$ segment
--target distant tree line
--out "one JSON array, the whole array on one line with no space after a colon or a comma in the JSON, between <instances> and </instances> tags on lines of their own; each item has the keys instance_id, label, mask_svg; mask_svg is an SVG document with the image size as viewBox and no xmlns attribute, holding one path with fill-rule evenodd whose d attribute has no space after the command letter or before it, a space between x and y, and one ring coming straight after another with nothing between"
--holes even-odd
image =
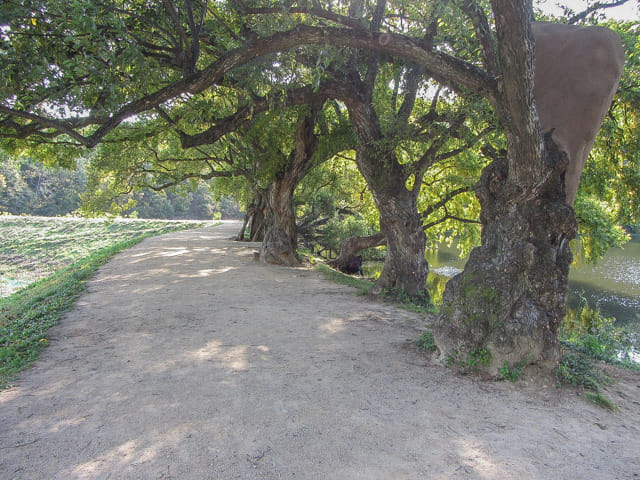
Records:
<instances>
[{"instance_id":1,"label":"distant tree line","mask_svg":"<svg viewBox=\"0 0 640 480\"><path fill-rule=\"evenodd\" d=\"M57 167L50 167L31 159L14 159L4 155L0 160L0 211L16 215L62 216L81 211L87 191L87 179L85 163L80 161L77 169L68 169ZM179 191L168 190L157 192L150 190L135 191L126 196L121 214L125 216L143 218L209 220L215 218L242 218L244 214L239 204L228 197L217 199L206 182L199 182L194 189L183 189Z\"/></svg>"}]
</instances>

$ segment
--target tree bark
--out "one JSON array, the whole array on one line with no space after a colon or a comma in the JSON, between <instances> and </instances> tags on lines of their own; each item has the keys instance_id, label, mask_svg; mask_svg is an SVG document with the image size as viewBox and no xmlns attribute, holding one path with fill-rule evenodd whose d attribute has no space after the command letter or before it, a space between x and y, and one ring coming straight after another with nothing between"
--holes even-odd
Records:
<instances>
[{"instance_id":1,"label":"tree bark","mask_svg":"<svg viewBox=\"0 0 640 480\"><path fill-rule=\"evenodd\" d=\"M379 246L386 245L386 238L383 233L380 232L375 234L367 236L358 236L345 239L341 244L339 257L328 262L328 265L341 271L344 271L351 264L358 253L363 250L366 249Z\"/></svg>"},{"instance_id":2,"label":"tree bark","mask_svg":"<svg viewBox=\"0 0 640 480\"><path fill-rule=\"evenodd\" d=\"M299 262L296 255L297 235L293 205L293 193L295 186L292 176L285 173L270 185L268 191L268 212L266 218L266 229L260 252L260 262L289 266L296 266Z\"/></svg>"},{"instance_id":3,"label":"tree bark","mask_svg":"<svg viewBox=\"0 0 640 480\"><path fill-rule=\"evenodd\" d=\"M535 362L553 369L557 364L559 353L557 331L565 314L569 267L573 258L568 243L576 235L577 227L573 210L565 201L564 182L562 175L567 163L566 155L553 148L549 137L549 148L545 152L545 157L554 164L552 177L538 194L515 202L510 197L513 191L508 186L508 162L504 159L496 159L484 170L476 190L482 209L482 245L473 250L463 272L449 281L444 292L441 312L434 326L434 336L443 360L461 370L474 370L494 377L505 364L511 368Z\"/></svg>"},{"instance_id":4,"label":"tree bark","mask_svg":"<svg viewBox=\"0 0 640 480\"><path fill-rule=\"evenodd\" d=\"M370 103L362 101L357 95L345 99L358 141L356 163L371 192L380 215L380 224L381 230L387 240L387 252L382 273L369 293L376 295L384 293L406 297L418 303L429 303L429 297L426 287L428 265L425 257L426 239L417 205L417 191L407 189L406 184L407 174L395 155L394 151L388 147L375 111Z\"/></svg>"},{"instance_id":5,"label":"tree bark","mask_svg":"<svg viewBox=\"0 0 640 480\"><path fill-rule=\"evenodd\" d=\"M265 225L266 199L265 195L262 191L255 191L253 200L247 208L242 226L236 238L236 241L245 241L245 236L246 228L249 227L249 236L247 241L252 242L260 242L264 239Z\"/></svg>"},{"instance_id":6,"label":"tree bark","mask_svg":"<svg viewBox=\"0 0 640 480\"><path fill-rule=\"evenodd\" d=\"M385 293L397 296L407 296L415 302L427 304L429 300L426 284L428 273L428 264L425 258L426 238L422 225L422 221L417 209L416 196L403 185L391 191L373 192L380 214L380 225L387 241L387 252L382 272L380 276L370 293L375 294Z\"/></svg>"}]
</instances>

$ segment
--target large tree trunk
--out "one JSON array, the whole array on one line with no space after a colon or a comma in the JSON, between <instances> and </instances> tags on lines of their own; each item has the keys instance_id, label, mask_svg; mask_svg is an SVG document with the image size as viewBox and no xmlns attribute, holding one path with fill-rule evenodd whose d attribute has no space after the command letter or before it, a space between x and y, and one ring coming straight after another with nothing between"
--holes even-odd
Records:
<instances>
[{"instance_id":1,"label":"large tree trunk","mask_svg":"<svg viewBox=\"0 0 640 480\"><path fill-rule=\"evenodd\" d=\"M382 273L370 293L375 294L388 294L406 297L418 303L429 303L429 297L426 287L426 280L428 273L428 266L425 256L426 239L417 205L417 192L406 188L407 173L397 159L394 151L388 147L388 140L382 132L377 115L371 104L355 96L345 99L358 141L356 163L372 194L380 215L380 223L381 231L387 239L387 253Z\"/></svg>"},{"instance_id":2,"label":"large tree trunk","mask_svg":"<svg viewBox=\"0 0 640 480\"><path fill-rule=\"evenodd\" d=\"M242 227L236 237L236 241L245 241L245 236L246 228L249 227L249 236L246 240L250 242L261 242L264 238L265 227L266 199L266 194L261 191L256 191L254 194L254 199L247 209Z\"/></svg>"},{"instance_id":3,"label":"large tree trunk","mask_svg":"<svg viewBox=\"0 0 640 480\"><path fill-rule=\"evenodd\" d=\"M476 191L482 207L482 245L473 250L463 272L449 281L444 292L442 309L434 327L434 336L443 360L461 370L474 370L495 376L506 363L510 367L534 363L554 367L557 363L559 351L556 334L565 312L568 274L572 256L568 241L575 237L577 226L572 208L565 201L563 172L567 163L566 156L551 148L545 152L549 161L555 163L554 174L538 194L515 200L507 188L508 166L506 159L497 159L484 170Z\"/></svg>"},{"instance_id":4,"label":"large tree trunk","mask_svg":"<svg viewBox=\"0 0 640 480\"><path fill-rule=\"evenodd\" d=\"M324 99L319 97L312 103L309 110L299 122L295 134L295 146L289 157L287 164L277 173L275 179L268 189L267 200L266 230L260 251L260 261L268 263L290 266L299 264L296 254L297 244L297 234L293 204L293 196L296 187L312 167L312 159L318 144L318 139L314 133L317 117L324 104Z\"/></svg>"},{"instance_id":5,"label":"large tree trunk","mask_svg":"<svg viewBox=\"0 0 640 480\"><path fill-rule=\"evenodd\" d=\"M383 269L379 278L371 291L372 294L386 293L397 296L408 296L412 301L425 304L429 302L429 297L426 288L426 281L428 273L428 265L425 258L426 238L422 225L422 221L417 209L416 196L402 185L392 191L385 189L381 192L372 191L380 213L380 224L382 232L387 240L387 251Z\"/></svg>"},{"instance_id":6,"label":"large tree trunk","mask_svg":"<svg viewBox=\"0 0 640 480\"><path fill-rule=\"evenodd\" d=\"M372 194L380 215L380 229L387 241L387 250L383 270L370 293L375 295L384 294L408 298L417 303L429 303L429 297L426 287L426 281L428 273L428 264L425 258L426 239L417 205L417 192L408 190L405 185L406 179L401 166L392 152L386 152L362 146L357 152L356 159L359 170L363 176Z\"/></svg>"},{"instance_id":7,"label":"large tree trunk","mask_svg":"<svg viewBox=\"0 0 640 480\"><path fill-rule=\"evenodd\" d=\"M535 362L549 366L557 365L559 351L556 333L565 313L569 266L572 258L568 242L575 237L577 228L573 210L566 202L564 175L568 163L566 155L559 151L548 134L543 138L533 99L533 74L534 42L530 22L532 16L531 3L524 0L492 0L498 43L499 64L501 68L495 107L507 137L507 159L495 159L484 171L475 191L481 203L482 245L472 252L463 272L452 279L445 290L441 312L434 327L434 338L444 360L462 370L474 370L493 376L506 364L509 368Z\"/></svg>"},{"instance_id":8,"label":"large tree trunk","mask_svg":"<svg viewBox=\"0 0 640 480\"><path fill-rule=\"evenodd\" d=\"M266 218L266 232L260 250L260 260L266 263L290 266L298 265L299 261L296 256L297 236L295 217L293 206L293 195L295 187L292 176L285 172L270 185L268 192L268 212Z\"/></svg>"}]
</instances>

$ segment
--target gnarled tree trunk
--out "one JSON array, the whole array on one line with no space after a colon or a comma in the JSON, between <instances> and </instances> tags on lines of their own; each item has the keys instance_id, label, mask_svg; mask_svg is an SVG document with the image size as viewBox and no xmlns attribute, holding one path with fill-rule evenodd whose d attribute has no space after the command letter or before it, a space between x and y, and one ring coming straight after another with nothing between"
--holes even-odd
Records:
<instances>
[{"instance_id":1,"label":"gnarled tree trunk","mask_svg":"<svg viewBox=\"0 0 640 480\"><path fill-rule=\"evenodd\" d=\"M426 281L428 274L428 265L424 254L426 246L426 236L423 229L422 221L417 209L415 193L407 190L402 184L391 192L387 189L372 192L380 213L380 221L381 229L387 240L387 252L382 272L370 293L377 294L386 292L392 295L406 295L414 301L420 303L428 303L429 297L426 288Z\"/></svg>"},{"instance_id":2,"label":"gnarled tree trunk","mask_svg":"<svg viewBox=\"0 0 640 480\"><path fill-rule=\"evenodd\" d=\"M370 248L379 246L386 245L386 237L380 232L367 236L361 236L349 237L342 242L339 257L326 263L330 266L339 270L344 271L352 264L354 259L360 251Z\"/></svg>"},{"instance_id":3,"label":"gnarled tree trunk","mask_svg":"<svg viewBox=\"0 0 640 480\"><path fill-rule=\"evenodd\" d=\"M380 227L387 241L387 252L382 273L371 290L372 294L386 293L405 296L419 303L429 303L429 296L426 287L428 265L425 256L426 239L417 205L418 191L407 189L406 184L407 175L392 149L385 146L388 141L381 129L377 115L371 104L354 95L345 99L358 141L356 163L372 194L380 215Z\"/></svg>"},{"instance_id":4,"label":"gnarled tree trunk","mask_svg":"<svg viewBox=\"0 0 640 480\"><path fill-rule=\"evenodd\" d=\"M261 242L264 237L265 228L266 198L266 194L259 190L254 193L254 199L247 209L242 227L236 237L236 241L245 241L245 236L246 228L249 227L249 236L246 240L250 242Z\"/></svg>"},{"instance_id":5,"label":"gnarled tree trunk","mask_svg":"<svg viewBox=\"0 0 640 480\"><path fill-rule=\"evenodd\" d=\"M289 172L282 172L269 187L267 199L268 207L266 219L266 230L260 251L260 260L266 263L290 266L298 265L299 261L296 256L297 236L295 217L293 206L293 194L296 184L294 176Z\"/></svg>"},{"instance_id":6,"label":"gnarled tree trunk","mask_svg":"<svg viewBox=\"0 0 640 480\"><path fill-rule=\"evenodd\" d=\"M569 268L572 260L569 242L576 234L577 226L573 210L566 202L563 174L567 161L566 157L548 143L545 154L553 173L539 191L522 198L515 198L507 187L508 165L505 159L497 159L484 170L476 189L482 208L482 245L473 250L463 272L449 281L444 292L442 309L434 328L434 336L444 361L462 370L476 370L495 376L506 363L510 368L535 362L552 368L557 364L559 351L556 334L565 312Z\"/></svg>"},{"instance_id":7,"label":"gnarled tree trunk","mask_svg":"<svg viewBox=\"0 0 640 480\"><path fill-rule=\"evenodd\" d=\"M274 180L268 189L267 198L266 230L260 251L260 261L268 263L290 266L299 264L296 254L297 242L297 235L293 202L293 196L295 188L312 167L312 159L318 144L318 139L314 133L317 117L324 103L324 98L317 97L312 104L309 111L299 122L296 130L295 147L289 156L289 161L276 175Z\"/></svg>"},{"instance_id":8,"label":"gnarled tree trunk","mask_svg":"<svg viewBox=\"0 0 640 480\"><path fill-rule=\"evenodd\" d=\"M549 134L543 138L533 98L534 58L534 39L531 29L532 9L529 1L492 0L498 44L497 59L486 63L500 66L498 88L495 106L507 138L507 158L495 160L484 170L476 190L481 205L482 245L473 250L463 272L452 279L446 287L441 311L434 327L434 338L444 360L462 370L475 370L495 377L501 368L537 362L542 365L553 366L557 364L559 350L556 333L564 315L569 266L572 258L568 242L575 237L577 228L573 210L566 202L564 176L568 162L566 154L560 152Z\"/></svg>"}]
</instances>

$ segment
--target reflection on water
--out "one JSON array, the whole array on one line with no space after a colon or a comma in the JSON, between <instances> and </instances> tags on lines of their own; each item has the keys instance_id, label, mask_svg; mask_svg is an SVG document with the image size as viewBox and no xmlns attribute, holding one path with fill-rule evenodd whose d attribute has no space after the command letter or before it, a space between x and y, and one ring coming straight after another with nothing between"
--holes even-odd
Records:
<instances>
[{"instance_id":1,"label":"reflection on water","mask_svg":"<svg viewBox=\"0 0 640 480\"><path fill-rule=\"evenodd\" d=\"M591 307L599 307L603 315L607 317L615 317L618 324L628 324L633 323L640 326L640 236L636 235L623 249L612 249L596 265L582 264L572 266L570 271L568 303L570 307L575 308L580 305L581 298L585 299ZM448 277L452 277L464 268L465 260L459 258L456 249L447 247L442 247L435 251L428 251L426 257L431 271ZM374 272L382 266L372 266Z\"/></svg>"}]
</instances>

